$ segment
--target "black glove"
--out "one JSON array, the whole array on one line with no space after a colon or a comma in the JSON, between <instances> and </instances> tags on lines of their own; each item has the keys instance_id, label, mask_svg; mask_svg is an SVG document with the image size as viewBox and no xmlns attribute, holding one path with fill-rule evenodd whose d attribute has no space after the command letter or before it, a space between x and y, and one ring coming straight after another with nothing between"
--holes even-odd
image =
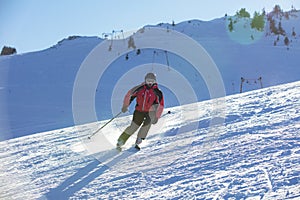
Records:
<instances>
[{"instance_id":1,"label":"black glove","mask_svg":"<svg viewBox=\"0 0 300 200\"><path fill-rule=\"evenodd\" d=\"M154 117L151 122L152 124L156 124L158 122L158 118L156 117Z\"/></svg>"},{"instance_id":2,"label":"black glove","mask_svg":"<svg viewBox=\"0 0 300 200\"><path fill-rule=\"evenodd\" d=\"M123 106L121 110L122 110L123 114L124 113L128 111L128 108L125 106Z\"/></svg>"}]
</instances>

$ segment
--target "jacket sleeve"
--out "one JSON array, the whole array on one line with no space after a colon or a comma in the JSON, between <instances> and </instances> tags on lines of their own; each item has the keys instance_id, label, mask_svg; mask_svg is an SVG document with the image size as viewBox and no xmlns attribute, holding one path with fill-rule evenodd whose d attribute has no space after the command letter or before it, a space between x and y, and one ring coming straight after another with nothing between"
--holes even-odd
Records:
<instances>
[{"instance_id":1,"label":"jacket sleeve","mask_svg":"<svg viewBox=\"0 0 300 200\"><path fill-rule=\"evenodd\" d=\"M123 101L123 107L128 107L134 99L135 99L137 90L141 87L141 85L137 85L139 86L136 86L129 90L126 94Z\"/></svg>"},{"instance_id":2,"label":"jacket sleeve","mask_svg":"<svg viewBox=\"0 0 300 200\"><path fill-rule=\"evenodd\" d=\"M131 90L129 90L126 94L123 101L123 107L128 107L130 104L131 94Z\"/></svg>"},{"instance_id":3,"label":"jacket sleeve","mask_svg":"<svg viewBox=\"0 0 300 200\"><path fill-rule=\"evenodd\" d=\"M156 116L158 120L161 116L164 108L164 100L162 92L158 89L157 88L156 92L158 99L158 105L156 109Z\"/></svg>"}]
</instances>

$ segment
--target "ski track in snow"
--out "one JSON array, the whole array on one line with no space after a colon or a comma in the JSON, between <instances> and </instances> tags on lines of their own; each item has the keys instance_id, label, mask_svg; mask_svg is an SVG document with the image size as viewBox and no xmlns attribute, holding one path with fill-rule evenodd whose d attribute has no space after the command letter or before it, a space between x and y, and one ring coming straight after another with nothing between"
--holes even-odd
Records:
<instances>
[{"instance_id":1,"label":"ski track in snow","mask_svg":"<svg viewBox=\"0 0 300 200\"><path fill-rule=\"evenodd\" d=\"M0 199L176 199L300 199L300 101L300 82L283 85L226 97L227 112L224 124L217 125L209 129L209 122L211 118L212 108L215 100L171 108L172 113L165 116L162 128L152 128L140 152L135 152L128 149L119 154L113 150L92 155L84 151L84 139L105 122L94 123L31 135L19 138L7 140L0 143ZM114 130L118 133L111 137L115 139L130 121L130 116L116 120L102 131ZM189 120L185 119L188 114Z\"/></svg>"}]
</instances>

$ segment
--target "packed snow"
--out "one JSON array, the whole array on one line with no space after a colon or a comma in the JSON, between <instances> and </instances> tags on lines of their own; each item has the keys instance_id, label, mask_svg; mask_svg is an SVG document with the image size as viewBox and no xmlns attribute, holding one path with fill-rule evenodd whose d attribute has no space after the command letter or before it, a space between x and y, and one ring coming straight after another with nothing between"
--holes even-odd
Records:
<instances>
[{"instance_id":1,"label":"packed snow","mask_svg":"<svg viewBox=\"0 0 300 200\"><path fill-rule=\"evenodd\" d=\"M105 137L109 140L117 137L121 130L128 125L131 116L120 117L115 120L89 141L87 137L99 127L103 125L105 121L41 133L14 139L3 141L0 146L1 166L1 199L154 199L300 199L300 145L299 141L300 115L300 82L287 84L226 97L226 115L225 122L221 124L210 125L213 112L219 112L214 107L218 99L169 108L170 114L165 114L158 125L152 127L148 138L142 145L142 150L137 152L131 148L135 140L129 140L126 149L120 153L114 149L102 151L98 138ZM86 146L99 142L98 150L94 148Z\"/></svg>"}]
</instances>

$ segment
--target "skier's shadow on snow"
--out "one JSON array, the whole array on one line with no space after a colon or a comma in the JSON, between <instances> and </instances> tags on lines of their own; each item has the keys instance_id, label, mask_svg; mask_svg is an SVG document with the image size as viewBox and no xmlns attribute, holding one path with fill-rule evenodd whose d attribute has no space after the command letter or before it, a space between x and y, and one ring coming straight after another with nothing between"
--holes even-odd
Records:
<instances>
[{"instance_id":1,"label":"skier's shadow on snow","mask_svg":"<svg viewBox=\"0 0 300 200\"><path fill-rule=\"evenodd\" d=\"M79 191L86 186L91 182L100 176L105 173L106 170L128 157L132 155L138 151L132 149L128 149L120 153L119 154L117 150L113 150L107 152L107 155L112 155L112 151L116 154L114 158L108 162L104 164L104 163L96 159L89 163L88 165L84 167L79 169L76 173L67 179L58 186L55 188L50 189L50 191L44 196L48 199L68 199L74 195L77 191Z\"/></svg>"}]
</instances>

